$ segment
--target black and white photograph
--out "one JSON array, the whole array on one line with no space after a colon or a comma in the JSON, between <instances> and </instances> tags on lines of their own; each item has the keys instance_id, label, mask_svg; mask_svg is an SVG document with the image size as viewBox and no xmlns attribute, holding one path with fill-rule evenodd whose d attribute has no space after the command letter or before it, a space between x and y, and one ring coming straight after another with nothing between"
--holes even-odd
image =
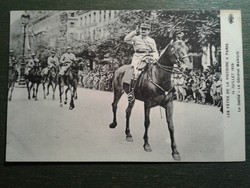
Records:
<instances>
[{"instance_id":1,"label":"black and white photograph","mask_svg":"<svg viewBox=\"0 0 250 188\"><path fill-rule=\"evenodd\" d=\"M122 10L49 10L22 10L10 12L10 23L7 120L6 143L6 162L210 162L245 161L245 132L243 69L241 29L241 12L231 10Z\"/></svg>"}]
</instances>

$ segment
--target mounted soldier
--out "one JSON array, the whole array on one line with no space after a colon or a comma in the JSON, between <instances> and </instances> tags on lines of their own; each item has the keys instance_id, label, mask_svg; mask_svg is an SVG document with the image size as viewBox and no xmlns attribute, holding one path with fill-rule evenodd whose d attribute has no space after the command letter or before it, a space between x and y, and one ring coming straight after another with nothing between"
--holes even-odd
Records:
<instances>
[{"instance_id":1,"label":"mounted soldier","mask_svg":"<svg viewBox=\"0 0 250 188\"><path fill-rule=\"evenodd\" d=\"M17 61L14 55L14 51L12 50L10 50L9 55L9 66L16 66L17 62Z\"/></svg>"},{"instance_id":2,"label":"mounted soldier","mask_svg":"<svg viewBox=\"0 0 250 188\"><path fill-rule=\"evenodd\" d=\"M40 67L41 68L39 63L39 59L36 58L36 54L34 53L32 53L31 56L30 61L29 59L28 63L26 67L25 74L26 75L30 74L30 71L35 70L36 70L36 72L40 71Z\"/></svg>"},{"instance_id":3,"label":"mounted soldier","mask_svg":"<svg viewBox=\"0 0 250 188\"><path fill-rule=\"evenodd\" d=\"M131 32L127 35L125 36L124 41L127 43L132 44L135 52L132 59L131 66L133 67L134 71L134 76L131 80L131 82L128 87L130 88L130 92L128 94L128 100L131 102L135 100L134 92L135 84L136 86L136 81L138 78L143 69L142 67L144 67L145 63L151 62L155 62L158 60L159 56L156 46L155 40L148 36L151 30L151 24L148 22L143 22L137 29Z\"/></svg>"},{"instance_id":4,"label":"mounted soldier","mask_svg":"<svg viewBox=\"0 0 250 188\"><path fill-rule=\"evenodd\" d=\"M8 81L8 90L9 94L8 92L9 101L13 100L12 99L12 93L14 89L16 81L17 81L18 77L18 73L16 65L17 65L17 61L15 57L14 58L14 54L13 50L10 50L9 55L9 63L8 78L9 78Z\"/></svg>"},{"instance_id":5,"label":"mounted soldier","mask_svg":"<svg viewBox=\"0 0 250 188\"><path fill-rule=\"evenodd\" d=\"M60 67L59 76L64 76L69 67L74 63L72 62L76 62L77 60L75 56L72 52L71 49L72 49L69 45L66 49L66 53L65 53L61 56L60 63Z\"/></svg>"},{"instance_id":6,"label":"mounted soldier","mask_svg":"<svg viewBox=\"0 0 250 188\"><path fill-rule=\"evenodd\" d=\"M51 69L54 68L55 68L56 72L60 71L59 70L59 61L57 57L55 56L56 52L53 50L52 49L51 54L48 58L47 63L47 67L43 69L42 73L43 75L44 78L45 76L44 82L46 82Z\"/></svg>"}]
</instances>

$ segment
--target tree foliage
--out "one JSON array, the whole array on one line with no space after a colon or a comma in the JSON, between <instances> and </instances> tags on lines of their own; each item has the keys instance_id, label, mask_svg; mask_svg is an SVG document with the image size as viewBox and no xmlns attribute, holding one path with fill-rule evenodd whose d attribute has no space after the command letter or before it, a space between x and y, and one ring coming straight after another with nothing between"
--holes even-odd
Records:
<instances>
[{"instance_id":1,"label":"tree foliage","mask_svg":"<svg viewBox=\"0 0 250 188\"><path fill-rule=\"evenodd\" d=\"M206 46L210 44L216 47L216 48L220 46L220 28L219 11L164 11L120 11L116 22L110 24L108 28L110 33L110 37L105 41L97 47L97 55L102 58L106 53L111 57L125 60L126 64L133 53L132 45L126 44L123 40L126 34L136 29L137 26L147 18L149 18L152 26L152 28L150 36L155 39L157 46L159 50L163 49L173 38L174 34L178 31L182 31L185 35L184 40L186 40L188 45L192 48L192 51L201 51L202 46Z\"/></svg>"}]
</instances>

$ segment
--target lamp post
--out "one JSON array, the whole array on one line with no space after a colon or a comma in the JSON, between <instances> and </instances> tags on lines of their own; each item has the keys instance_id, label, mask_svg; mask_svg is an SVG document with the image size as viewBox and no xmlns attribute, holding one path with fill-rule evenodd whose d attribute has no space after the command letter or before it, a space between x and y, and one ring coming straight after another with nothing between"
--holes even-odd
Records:
<instances>
[{"instance_id":1,"label":"lamp post","mask_svg":"<svg viewBox=\"0 0 250 188\"><path fill-rule=\"evenodd\" d=\"M21 22L23 26L24 30L23 35L23 49L22 60L20 70L20 76L19 83L20 85L24 85L25 83L24 73L25 69L25 63L26 65L25 58L25 49L26 33L26 28L30 20L30 15L26 12L23 14L22 14L21 18Z\"/></svg>"}]
</instances>

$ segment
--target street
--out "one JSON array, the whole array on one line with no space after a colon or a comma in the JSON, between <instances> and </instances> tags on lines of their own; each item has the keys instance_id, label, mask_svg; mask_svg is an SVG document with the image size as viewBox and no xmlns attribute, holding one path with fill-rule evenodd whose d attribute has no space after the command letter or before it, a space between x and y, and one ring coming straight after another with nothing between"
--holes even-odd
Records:
<instances>
[{"instance_id":1,"label":"street","mask_svg":"<svg viewBox=\"0 0 250 188\"><path fill-rule=\"evenodd\" d=\"M143 148L144 120L143 103L137 100L132 113L130 123L130 127L134 142L127 142L125 136L125 110L127 106L127 97L125 94L118 105L117 118L118 126L114 129L110 129L109 125L112 121L112 112L111 105L113 98L113 92L108 92L85 89L80 86L78 88L78 98L75 102L75 109L69 110L67 105L60 107L59 100L58 89L56 95L56 99L52 100L51 93L45 100L43 97L42 87L41 85L38 94L38 101L28 100L26 88L17 87L14 89L12 101L8 102L7 136L6 161L130 161L143 162L148 161L163 162L167 161L174 162L171 153L170 141L168 129L165 119L165 113L163 108L156 107L151 110L151 122L149 130L149 142L152 148L152 152L145 152ZM175 127L175 136L177 144L177 148L183 161L223 161L224 157L223 132L223 117L218 107L181 102L174 102L174 114L173 118Z\"/></svg>"}]
</instances>

